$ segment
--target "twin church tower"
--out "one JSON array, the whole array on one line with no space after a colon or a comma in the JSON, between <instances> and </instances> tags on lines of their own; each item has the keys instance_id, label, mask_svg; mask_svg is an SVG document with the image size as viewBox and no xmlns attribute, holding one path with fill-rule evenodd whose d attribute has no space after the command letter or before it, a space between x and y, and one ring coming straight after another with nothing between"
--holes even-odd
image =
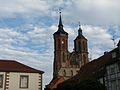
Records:
<instances>
[{"instance_id":1,"label":"twin church tower","mask_svg":"<svg viewBox=\"0 0 120 90\"><path fill-rule=\"evenodd\" d=\"M77 74L81 67L82 66L87 63L89 62L88 59L88 52L87 39L83 36L81 27L79 27L78 32L78 36L75 38L74 43L74 50L73 52L69 52L68 49L68 33L64 30L62 22L61 13L60 11L59 23L58 28L58 30L53 34L54 38L54 58L53 75L53 79L48 86L50 87L48 88L55 88L57 84L58 83L63 81L59 81L60 77L61 78L65 80L66 80ZM58 82L55 83L55 81L57 81L58 79Z\"/></svg>"}]
</instances>

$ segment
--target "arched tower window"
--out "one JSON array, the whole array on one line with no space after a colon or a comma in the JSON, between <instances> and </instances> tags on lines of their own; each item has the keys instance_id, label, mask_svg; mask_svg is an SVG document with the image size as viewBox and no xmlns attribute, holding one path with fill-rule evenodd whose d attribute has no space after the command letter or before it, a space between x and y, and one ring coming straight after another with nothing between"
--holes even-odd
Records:
<instances>
[{"instance_id":1,"label":"arched tower window","mask_svg":"<svg viewBox=\"0 0 120 90\"><path fill-rule=\"evenodd\" d=\"M82 44L83 42L83 50L84 52L86 50L85 46L86 48L85 43L83 40Z\"/></svg>"},{"instance_id":2,"label":"arched tower window","mask_svg":"<svg viewBox=\"0 0 120 90\"><path fill-rule=\"evenodd\" d=\"M71 70L71 76L73 76L73 70Z\"/></svg>"},{"instance_id":3,"label":"arched tower window","mask_svg":"<svg viewBox=\"0 0 120 90\"><path fill-rule=\"evenodd\" d=\"M87 56L83 55L83 59L84 65L86 62L86 57Z\"/></svg>"},{"instance_id":4,"label":"arched tower window","mask_svg":"<svg viewBox=\"0 0 120 90\"><path fill-rule=\"evenodd\" d=\"M81 49L81 42L79 40L78 45L78 50L80 53Z\"/></svg>"},{"instance_id":5,"label":"arched tower window","mask_svg":"<svg viewBox=\"0 0 120 90\"><path fill-rule=\"evenodd\" d=\"M60 49L60 39L58 39L58 49Z\"/></svg>"},{"instance_id":6,"label":"arched tower window","mask_svg":"<svg viewBox=\"0 0 120 90\"><path fill-rule=\"evenodd\" d=\"M65 62L65 53L63 51L63 62Z\"/></svg>"}]
</instances>

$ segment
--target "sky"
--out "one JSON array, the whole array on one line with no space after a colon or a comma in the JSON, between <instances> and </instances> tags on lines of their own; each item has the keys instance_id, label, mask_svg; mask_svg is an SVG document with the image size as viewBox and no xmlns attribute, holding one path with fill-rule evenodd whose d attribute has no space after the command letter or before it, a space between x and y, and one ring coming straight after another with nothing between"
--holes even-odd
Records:
<instances>
[{"instance_id":1,"label":"sky","mask_svg":"<svg viewBox=\"0 0 120 90\"><path fill-rule=\"evenodd\" d=\"M73 41L77 35L78 25L79 27L79 22L81 23L81 27L83 31L83 35L88 39L89 57L92 60L99 57L104 54L105 51L109 51L116 47L117 44L120 39L120 17L119 19L120 13L120 4L119 6L120 0L0 0L0 59L9 60L16 60L20 62L30 66L37 69L44 71L43 86L49 83L52 78L53 62L54 58L53 33L58 29L59 11L63 12L62 13L62 19L65 31L68 32L69 36L69 51L72 52L73 48ZM114 41L112 40L114 37Z\"/></svg>"}]
</instances>

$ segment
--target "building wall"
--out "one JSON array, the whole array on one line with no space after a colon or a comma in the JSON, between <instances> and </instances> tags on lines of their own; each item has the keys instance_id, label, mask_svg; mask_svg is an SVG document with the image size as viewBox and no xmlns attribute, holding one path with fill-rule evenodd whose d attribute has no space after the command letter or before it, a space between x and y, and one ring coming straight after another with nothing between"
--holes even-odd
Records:
<instances>
[{"instance_id":1,"label":"building wall","mask_svg":"<svg viewBox=\"0 0 120 90\"><path fill-rule=\"evenodd\" d=\"M5 77L5 72L0 72L0 75L3 75L3 85L2 86L4 87L0 88L0 90L6 90L4 88L5 84L5 80L4 75Z\"/></svg>"},{"instance_id":2,"label":"building wall","mask_svg":"<svg viewBox=\"0 0 120 90\"><path fill-rule=\"evenodd\" d=\"M42 90L42 75L38 73L24 73L10 72L11 73L0 72L0 74L3 74L4 76L3 84L3 88L0 88L0 90ZM21 75L28 76L28 88L20 88L20 77Z\"/></svg>"},{"instance_id":3,"label":"building wall","mask_svg":"<svg viewBox=\"0 0 120 90\"><path fill-rule=\"evenodd\" d=\"M106 67L107 73L105 76L105 85L106 85L108 90L120 90L120 64L116 62L117 63L114 63L110 65L109 65Z\"/></svg>"}]
</instances>

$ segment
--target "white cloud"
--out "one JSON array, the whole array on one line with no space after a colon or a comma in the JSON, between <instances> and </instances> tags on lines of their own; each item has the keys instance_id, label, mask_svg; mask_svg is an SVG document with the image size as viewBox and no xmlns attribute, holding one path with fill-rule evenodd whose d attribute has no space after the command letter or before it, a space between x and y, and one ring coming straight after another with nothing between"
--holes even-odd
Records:
<instances>
[{"instance_id":1,"label":"white cloud","mask_svg":"<svg viewBox=\"0 0 120 90\"><path fill-rule=\"evenodd\" d=\"M53 54L53 43L52 34L54 30L52 29L53 25L49 31L50 32L47 32L49 28L44 28L34 27L33 30L28 31L25 33L24 33L19 30L18 31L14 29L8 29L10 28L4 29L5 28L0 29L1 36L0 37L0 55L0 59L4 59L15 60L19 61L30 66L46 72L44 75L45 78L49 76L50 77L44 80L46 84L47 83L51 80L52 76L52 70ZM26 46L24 48L24 45L28 45ZM41 49L45 49L41 51L40 51ZM47 49L44 48L47 47ZM48 66L50 67L45 67ZM34 48L31 48L32 47Z\"/></svg>"},{"instance_id":2,"label":"white cloud","mask_svg":"<svg viewBox=\"0 0 120 90\"><path fill-rule=\"evenodd\" d=\"M45 79L44 84L48 83L51 79L52 75L53 56L54 52L53 41L53 34L57 29L58 28L56 22L58 22L58 18L56 19L58 16L58 9L61 8L63 13L62 14L62 18L64 25L64 30L69 33L69 39L68 37L69 43L69 51L73 51L73 41L78 34L77 33L78 28L75 28L74 24L76 25L77 22L81 21L84 36L87 37L88 41L90 55L92 55L92 58L96 58L103 54L105 52L103 51L108 51L112 49L113 47L113 41L111 40L113 31L114 31L116 38L116 43L119 39L120 27L118 26L120 22L120 17L119 19L120 13L120 7L119 5L120 1L118 0L91 0L93 1L87 0L11 0L13 1L5 0L0 0L0 20L1 20L3 16L4 18L11 17L17 18L16 15L21 16L24 18L25 22L29 22L29 20L36 23L37 24L34 25L30 23L27 23L31 25L27 26L26 25L18 26L19 30L16 30L16 28L1 28L0 31L1 35L0 36L0 58L3 59L14 59L41 70L45 71L44 77ZM42 19L45 19L47 23L48 22L53 23L50 25L44 24L41 19L42 16L43 18ZM116 24L116 26L112 26L111 32L108 26L106 29L105 25ZM50 20L46 18L46 16L50 17L54 21L50 21ZM33 18L35 17L39 17L37 22L34 21L37 21ZM38 23L40 23L40 25L45 25L43 26L39 26ZM97 25L104 25L103 27ZM27 28L26 30L23 28Z\"/></svg>"},{"instance_id":3,"label":"white cloud","mask_svg":"<svg viewBox=\"0 0 120 90\"><path fill-rule=\"evenodd\" d=\"M114 24L112 25L118 24L118 26L120 22L119 15L120 17L120 12L117 11L120 11L120 7L119 5L120 1L118 0L91 0L93 1L87 0L76 0L74 1L72 0L72 5L71 5L64 9L65 13L66 16L64 17L70 17L69 19L67 18L68 20L67 24L69 22L75 22L73 23L80 21L82 22L80 23L87 24L102 25L103 25ZM71 21L72 20L74 21Z\"/></svg>"},{"instance_id":4,"label":"white cloud","mask_svg":"<svg viewBox=\"0 0 120 90\"><path fill-rule=\"evenodd\" d=\"M97 56L103 55L105 51L110 51L113 47L113 41L110 39L112 39L112 35L107 31L107 28L100 27L96 26L84 25L86 26L82 26L83 30L83 32L87 38L88 40L89 50L90 56L91 54L93 59L99 57Z\"/></svg>"},{"instance_id":5,"label":"white cloud","mask_svg":"<svg viewBox=\"0 0 120 90\"><path fill-rule=\"evenodd\" d=\"M118 0L91 0L93 1L85 0L56 0L58 1L53 0L49 1L50 0L19 0L21 1L12 0L12 2L8 0L4 0L4 1L1 0L0 3L0 10L1 14L0 16L4 16L3 17L7 16L9 17L13 15L14 19L16 16L16 15L21 14L26 20L26 18L30 19L34 17L38 17L46 16L54 18L59 14L55 12L58 12L61 7L62 10L64 15L63 16L66 23L71 23L71 22L75 23L79 21L84 24L103 25L108 25L112 24L115 25L119 25L120 21L119 17L120 15L120 7L119 5L120 1Z\"/></svg>"},{"instance_id":6,"label":"white cloud","mask_svg":"<svg viewBox=\"0 0 120 90\"><path fill-rule=\"evenodd\" d=\"M42 0L16 0L18 1L14 0L11 1L7 0L2 1L4 0L0 0L0 9L1 15L0 16L4 16L2 17L7 16L11 15L10 16L14 15L15 17L15 14L19 13L28 16L26 15L32 14L36 15L34 14L39 13L39 15L44 13L44 16L46 12L44 11L47 11L49 8L49 6L46 1Z\"/></svg>"},{"instance_id":7,"label":"white cloud","mask_svg":"<svg viewBox=\"0 0 120 90\"><path fill-rule=\"evenodd\" d=\"M1 47L0 50L0 58L3 59L12 59L17 60L23 63L38 69L45 71L44 78L44 84L49 83L52 77L52 68L54 56L53 57L54 52L53 48L53 34L58 28L57 26L53 25L49 27L44 27L46 28L39 27L32 25L30 25L34 28L25 32L27 33L23 33L22 31L13 29L8 29L10 28L4 29L0 29L0 33L2 33L2 36L0 36L1 43L0 46ZM110 33L108 32L107 28L100 27L96 26L88 25L83 25L82 27L84 36L88 39L90 56L91 54L92 56L92 58L96 58L104 53L104 51L109 50L107 51L111 50L113 43L111 39L112 37ZM64 28L67 33L68 31L69 36L68 40L69 46L69 51L72 51L73 47L73 41L78 34L77 30L79 29L67 26L64 25ZM9 43L5 43L5 41L9 41ZM28 45L26 46L24 48L24 45ZM41 49L45 49L41 51L40 51ZM118 40L118 39L119 38L115 39ZM46 46L46 50L45 48Z\"/></svg>"}]
</instances>

